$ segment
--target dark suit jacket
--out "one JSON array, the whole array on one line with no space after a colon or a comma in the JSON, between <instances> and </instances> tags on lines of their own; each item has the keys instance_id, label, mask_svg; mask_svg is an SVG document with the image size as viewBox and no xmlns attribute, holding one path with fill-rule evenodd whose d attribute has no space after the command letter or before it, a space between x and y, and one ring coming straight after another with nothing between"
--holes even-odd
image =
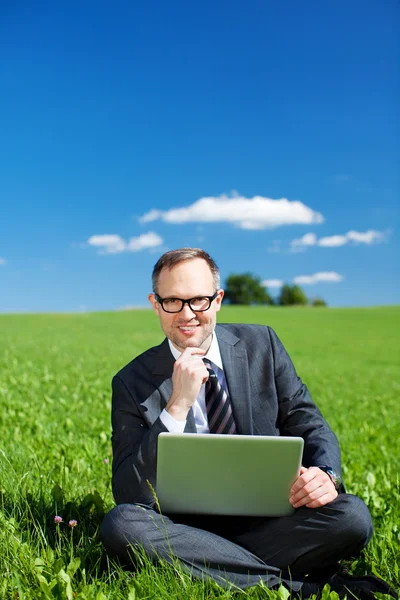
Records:
<instances>
[{"instance_id":1,"label":"dark suit jacket","mask_svg":"<svg viewBox=\"0 0 400 600\"><path fill-rule=\"evenodd\" d=\"M305 439L303 466L329 465L341 474L340 453L337 439L313 402L306 387L297 375L291 360L274 331L268 327L257 325L222 324L215 327L238 434L299 436ZM154 505L154 500L148 481L155 487L156 477L157 438L160 432L167 431L159 417L172 393L172 374L174 359L170 351L167 338L161 344L148 350L130 362L113 379L112 413L113 477L113 493L117 504L126 503L139 503ZM192 410L189 411L185 432L196 432Z\"/></svg>"}]
</instances>

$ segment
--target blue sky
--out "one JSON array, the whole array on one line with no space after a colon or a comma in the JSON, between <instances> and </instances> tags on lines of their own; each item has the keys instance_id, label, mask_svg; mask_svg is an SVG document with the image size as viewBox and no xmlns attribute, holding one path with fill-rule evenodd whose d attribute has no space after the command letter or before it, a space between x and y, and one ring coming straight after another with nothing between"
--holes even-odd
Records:
<instances>
[{"instance_id":1,"label":"blue sky","mask_svg":"<svg viewBox=\"0 0 400 600\"><path fill-rule=\"evenodd\" d=\"M223 281L230 273L250 271L269 284L269 291L277 296L280 282L300 282L309 297L322 296L332 306L399 304L399 113L399 7L396 1L307 2L258 0L204 1L88 2L16 2L0 7L0 312L14 312L104 310L146 305L153 265L164 250L185 246L203 246L219 264Z\"/></svg>"}]
</instances>

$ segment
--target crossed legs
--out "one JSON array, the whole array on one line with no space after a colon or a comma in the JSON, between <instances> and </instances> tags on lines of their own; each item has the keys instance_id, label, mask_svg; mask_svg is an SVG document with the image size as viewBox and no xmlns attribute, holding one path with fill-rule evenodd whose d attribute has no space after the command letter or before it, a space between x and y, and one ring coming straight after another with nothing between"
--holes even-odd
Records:
<instances>
[{"instance_id":1,"label":"crossed legs","mask_svg":"<svg viewBox=\"0 0 400 600\"><path fill-rule=\"evenodd\" d=\"M162 516L150 508L141 505L125 504L117 506L105 516L101 530L101 536L108 555L118 557L125 565L132 561L129 552L130 546L140 546L154 562L160 557L170 562L174 556L180 561L182 568L198 578L213 578L221 585L235 585L243 589L257 584L262 580L270 587L285 581L295 592L301 588L305 574L315 570L327 568L343 558L356 555L368 542L372 534L372 521L367 507L358 497L342 493L335 501L319 509L298 508L292 516L279 518L225 517L186 515Z\"/></svg>"}]
</instances>

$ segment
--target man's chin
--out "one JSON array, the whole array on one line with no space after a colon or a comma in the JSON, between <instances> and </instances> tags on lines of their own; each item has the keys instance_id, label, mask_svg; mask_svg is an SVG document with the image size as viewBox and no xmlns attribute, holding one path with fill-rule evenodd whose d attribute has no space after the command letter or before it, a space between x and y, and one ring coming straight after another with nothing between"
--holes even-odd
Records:
<instances>
[{"instance_id":1,"label":"man's chin","mask_svg":"<svg viewBox=\"0 0 400 600\"><path fill-rule=\"evenodd\" d=\"M171 340L176 347L181 351L182 351L186 348L200 348L205 344L206 340L201 337L197 335L195 335L188 338L184 339Z\"/></svg>"},{"instance_id":2,"label":"man's chin","mask_svg":"<svg viewBox=\"0 0 400 600\"><path fill-rule=\"evenodd\" d=\"M191 347L194 348L198 348L199 346L199 341L195 339L187 339L185 340L180 340L175 343L175 345L181 350L185 350L183 349Z\"/></svg>"}]
</instances>

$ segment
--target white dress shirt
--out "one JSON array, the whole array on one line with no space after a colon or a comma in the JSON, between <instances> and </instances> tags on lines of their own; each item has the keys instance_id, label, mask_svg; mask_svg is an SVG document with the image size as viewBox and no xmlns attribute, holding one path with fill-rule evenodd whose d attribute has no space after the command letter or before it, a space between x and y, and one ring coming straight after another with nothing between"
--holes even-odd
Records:
<instances>
[{"instance_id":1,"label":"white dress shirt","mask_svg":"<svg viewBox=\"0 0 400 600\"><path fill-rule=\"evenodd\" d=\"M192 407L197 433L209 433L209 429L205 401L205 384L202 384L199 394ZM225 390L227 388L217 337L213 334L211 344L207 354L202 358L207 358L212 363L212 367L220 383ZM179 421L175 419L164 409L159 416L161 420L170 433L183 433L186 425L186 421ZM172 342L168 339L170 349L176 361L182 353L173 346Z\"/></svg>"}]
</instances>

